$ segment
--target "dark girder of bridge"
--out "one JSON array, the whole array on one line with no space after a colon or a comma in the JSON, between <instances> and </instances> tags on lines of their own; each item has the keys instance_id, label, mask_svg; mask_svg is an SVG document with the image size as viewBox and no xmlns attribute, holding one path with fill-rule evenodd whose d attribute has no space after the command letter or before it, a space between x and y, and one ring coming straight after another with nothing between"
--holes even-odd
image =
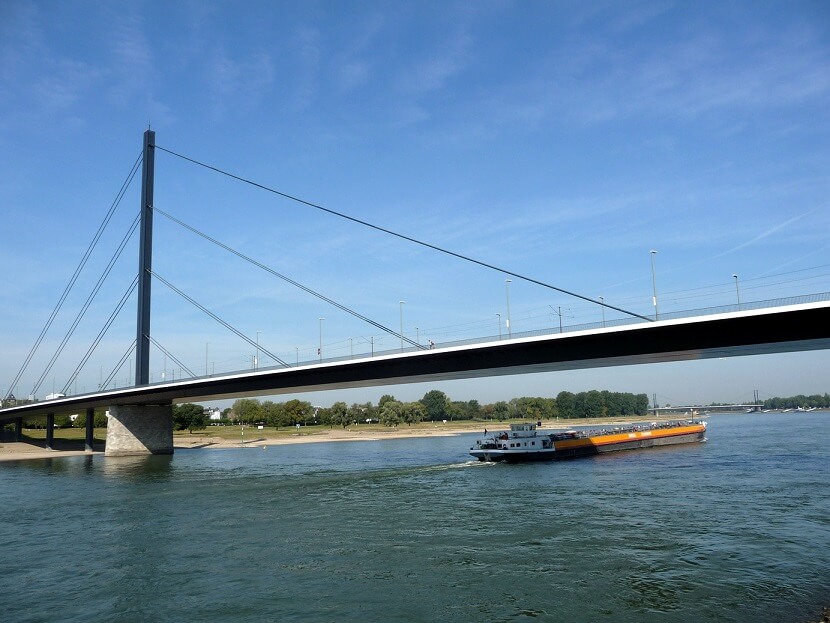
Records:
<instances>
[{"instance_id":1,"label":"dark girder of bridge","mask_svg":"<svg viewBox=\"0 0 830 623\"><path fill-rule=\"evenodd\" d=\"M0 411L0 422L26 416L78 412L81 408L106 407L114 405L159 404L349 388L613 366L825 349L830 348L830 301L707 316L508 340L296 367L231 374L116 390L15 407Z\"/></svg>"}]
</instances>

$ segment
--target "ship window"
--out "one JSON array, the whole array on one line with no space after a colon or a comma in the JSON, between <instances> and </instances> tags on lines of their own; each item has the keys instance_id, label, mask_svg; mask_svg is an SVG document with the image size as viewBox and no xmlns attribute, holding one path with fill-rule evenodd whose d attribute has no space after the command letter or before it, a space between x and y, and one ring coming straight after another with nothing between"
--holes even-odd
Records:
<instances>
[{"instance_id":1,"label":"ship window","mask_svg":"<svg viewBox=\"0 0 830 623\"><path fill-rule=\"evenodd\" d=\"M532 444L530 445L535 445L535 441L534 441L530 443Z\"/></svg>"}]
</instances>

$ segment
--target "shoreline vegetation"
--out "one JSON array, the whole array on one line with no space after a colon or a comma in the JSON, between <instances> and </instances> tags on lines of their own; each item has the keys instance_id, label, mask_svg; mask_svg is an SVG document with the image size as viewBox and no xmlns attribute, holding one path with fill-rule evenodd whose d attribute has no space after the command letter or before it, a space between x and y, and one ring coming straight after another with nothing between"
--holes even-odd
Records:
<instances>
[{"instance_id":1,"label":"shoreline vegetation","mask_svg":"<svg viewBox=\"0 0 830 623\"><path fill-rule=\"evenodd\" d=\"M291 444L356 441L371 441L439 436L453 436L470 433L507 429L510 423L529 421L525 418L502 421L473 420L426 422L390 427L378 423L353 425L342 428L328 425L315 425L277 428L242 425L209 426L203 430L191 432L187 430L174 431L174 447L175 451L203 449L253 448ZM8 432L0 442L0 462L27 459L57 458L68 456L103 454L105 448L106 428L95 428L93 452L84 450L84 430L76 428L61 428L54 431L53 450L44 449L45 429L25 429L21 441L11 441ZM684 414L659 415L648 414L622 417L551 419L541 420L543 429L566 429L585 426L598 427L623 425L647 421L664 421L684 419ZM705 417L721 414L736 414L724 411L706 413Z\"/></svg>"},{"instance_id":2,"label":"shoreline vegetation","mask_svg":"<svg viewBox=\"0 0 830 623\"><path fill-rule=\"evenodd\" d=\"M292 444L349 441L370 441L438 436L449 436L507 428L511 422L528 421L517 419L500 422L481 421L426 422L390 427L378 423L350 425L344 428L327 425L315 425L277 428L253 425L232 425L210 426L198 431L174 430L174 450L200 449L245 448ZM0 440L0 462L11 460L73 456L88 454L102 454L105 448L106 428L95 428L93 452L84 451L84 430L77 428L59 428L54 431L53 450L44 449L45 429L25 429L21 441ZM545 428L567 428L590 425L603 426L642 421L651 416L629 416L631 417L550 420L542 421ZM677 418L661 416L653 419L668 420Z\"/></svg>"},{"instance_id":3,"label":"shoreline vegetation","mask_svg":"<svg viewBox=\"0 0 830 623\"><path fill-rule=\"evenodd\" d=\"M336 402L329 407L314 406L310 402L293 399L286 402L260 401L256 399L240 399L222 411L190 403L173 405L174 450L209 448L254 447L287 444L343 441L364 441L454 435L506 428L513 422L539 422L541 428L565 430L574 427L616 426L646 421L681 419L699 416L687 407L677 407L674 413L667 404L659 415L649 409L648 395L594 390L576 393L561 391L554 397L521 397L481 405L477 400L453 401L441 390L429 390L419 401L403 402L388 394L382 396L377 404ZM26 419L21 440L15 440L10 425L0 426L0 461L101 453L105 450L107 417L103 410L95 410L93 451L85 450L85 415L56 415L52 449L45 449L46 417L40 416ZM789 412L791 403L812 409L830 407L830 394L771 399L763 404ZM730 405L714 405L699 415L707 415L719 408L729 409Z\"/></svg>"}]
</instances>

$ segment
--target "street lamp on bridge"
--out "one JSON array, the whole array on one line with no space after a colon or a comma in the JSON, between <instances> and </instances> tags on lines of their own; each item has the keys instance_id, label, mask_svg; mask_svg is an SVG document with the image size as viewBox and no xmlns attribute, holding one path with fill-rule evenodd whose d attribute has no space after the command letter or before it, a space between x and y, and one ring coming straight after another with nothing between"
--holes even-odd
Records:
<instances>
[{"instance_id":1,"label":"street lamp on bridge","mask_svg":"<svg viewBox=\"0 0 830 623\"><path fill-rule=\"evenodd\" d=\"M510 279L505 279L506 294L507 314L507 318L506 322L508 331L508 337L512 339L512 332L511 325L509 293L509 284L513 281Z\"/></svg>"},{"instance_id":2,"label":"street lamp on bridge","mask_svg":"<svg viewBox=\"0 0 830 623\"><path fill-rule=\"evenodd\" d=\"M600 304L601 302L602 320L602 325L604 329L606 325L605 320L605 311L604 298L603 296L599 296Z\"/></svg>"},{"instance_id":3,"label":"street lamp on bridge","mask_svg":"<svg viewBox=\"0 0 830 623\"><path fill-rule=\"evenodd\" d=\"M319 340L318 351L319 361L322 362L323 355L322 346L322 324L325 319L324 317L319 317Z\"/></svg>"},{"instance_id":4,"label":"street lamp on bridge","mask_svg":"<svg viewBox=\"0 0 830 623\"><path fill-rule=\"evenodd\" d=\"M654 257L658 251L652 249L650 250L651 262L652 275L653 289L653 304L655 312L655 320L659 319L656 285L655 271L654 264Z\"/></svg>"},{"instance_id":5,"label":"street lamp on bridge","mask_svg":"<svg viewBox=\"0 0 830 623\"><path fill-rule=\"evenodd\" d=\"M733 273L732 277L735 279L735 283L737 302L738 311L740 311L741 304L739 286L739 279L738 275Z\"/></svg>"},{"instance_id":6,"label":"street lamp on bridge","mask_svg":"<svg viewBox=\"0 0 830 623\"><path fill-rule=\"evenodd\" d=\"M258 370L259 356L259 338L261 331L257 331L256 334L256 354L254 362L254 370Z\"/></svg>"},{"instance_id":7,"label":"street lamp on bridge","mask_svg":"<svg viewBox=\"0 0 830 623\"><path fill-rule=\"evenodd\" d=\"M401 351L402 353L404 348L403 341L403 306L406 302L401 300L399 301L400 319L400 341Z\"/></svg>"}]
</instances>

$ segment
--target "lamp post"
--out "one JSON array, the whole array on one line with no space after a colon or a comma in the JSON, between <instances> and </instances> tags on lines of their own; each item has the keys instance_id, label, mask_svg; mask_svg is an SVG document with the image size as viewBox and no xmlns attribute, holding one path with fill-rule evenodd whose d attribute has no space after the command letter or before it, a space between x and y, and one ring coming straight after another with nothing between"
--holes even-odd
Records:
<instances>
[{"instance_id":1,"label":"lamp post","mask_svg":"<svg viewBox=\"0 0 830 623\"><path fill-rule=\"evenodd\" d=\"M415 328L416 330L416 344L417 342L420 346L419 328L419 327L416 326Z\"/></svg>"},{"instance_id":2,"label":"lamp post","mask_svg":"<svg viewBox=\"0 0 830 623\"><path fill-rule=\"evenodd\" d=\"M507 278L505 281L506 292L507 314L507 320L506 322L508 330L508 334L509 338L512 338L512 332L510 319L511 319L510 313L509 290L509 284L512 280Z\"/></svg>"},{"instance_id":3,"label":"lamp post","mask_svg":"<svg viewBox=\"0 0 830 623\"><path fill-rule=\"evenodd\" d=\"M552 305L548 305L552 309L553 313L556 313L559 317L559 331L560 335L563 331L562 320L562 313L561 306L557 307L557 309L554 309Z\"/></svg>"},{"instance_id":4,"label":"lamp post","mask_svg":"<svg viewBox=\"0 0 830 623\"><path fill-rule=\"evenodd\" d=\"M319 361L322 362L323 353L322 348L322 324L325 319L324 317L319 317L319 342L318 351Z\"/></svg>"},{"instance_id":5,"label":"lamp post","mask_svg":"<svg viewBox=\"0 0 830 623\"><path fill-rule=\"evenodd\" d=\"M604 297L600 296L599 295L600 304L601 302L602 318L602 325L604 329L606 325L605 322L605 314Z\"/></svg>"},{"instance_id":6,"label":"lamp post","mask_svg":"<svg viewBox=\"0 0 830 623\"><path fill-rule=\"evenodd\" d=\"M374 356L374 337L370 335L370 338L362 337L362 338L365 342L370 344L371 348L371 356Z\"/></svg>"},{"instance_id":7,"label":"lamp post","mask_svg":"<svg viewBox=\"0 0 830 623\"><path fill-rule=\"evenodd\" d=\"M739 286L739 278L737 274L733 274L732 276L735 280L735 284L737 301L738 311L740 311L741 304Z\"/></svg>"},{"instance_id":8,"label":"lamp post","mask_svg":"<svg viewBox=\"0 0 830 623\"><path fill-rule=\"evenodd\" d=\"M295 347L295 365L298 366L299 364L299 360L298 347Z\"/></svg>"},{"instance_id":9,"label":"lamp post","mask_svg":"<svg viewBox=\"0 0 830 623\"><path fill-rule=\"evenodd\" d=\"M499 340L503 339L502 338L501 313L496 313L498 325L499 333Z\"/></svg>"},{"instance_id":10,"label":"lamp post","mask_svg":"<svg viewBox=\"0 0 830 623\"><path fill-rule=\"evenodd\" d=\"M655 272L654 261L654 257L657 251L652 249L650 250L651 262L652 275L653 289L653 304L655 312L655 321L659 318L657 297L656 284Z\"/></svg>"},{"instance_id":11,"label":"lamp post","mask_svg":"<svg viewBox=\"0 0 830 623\"><path fill-rule=\"evenodd\" d=\"M209 342L206 342L205 353L205 376L208 376L209 372L208 367L208 350ZM165 361L165 369L166 367L166 359ZM163 373L163 379L165 375Z\"/></svg>"},{"instance_id":12,"label":"lamp post","mask_svg":"<svg viewBox=\"0 0 830 623\"><path fill-rule=\"evenodd\" d=\"M399 301L400 319L400 339L401 351L402 353L404 348L403 343L403 305L407 302L403 301Z\"/></svg>"},{"instance_id":13,"label":"lamp post","mask_svg":"<svg viewBox=\"0 0 830 623\"><path fill-rule=\"evenodd\" d=\"M259 337L261 332L257 330L256 335L256 354L254 362L254 369L256 370L258 369L259 347Z\"/></svg>"}]
</instances>

